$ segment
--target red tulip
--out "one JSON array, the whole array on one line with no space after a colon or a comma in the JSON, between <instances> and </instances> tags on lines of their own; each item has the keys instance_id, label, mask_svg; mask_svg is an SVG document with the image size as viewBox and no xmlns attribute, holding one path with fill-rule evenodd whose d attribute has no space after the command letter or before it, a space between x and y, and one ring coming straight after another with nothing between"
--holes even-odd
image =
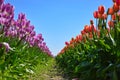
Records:
<instances>
[{"instance_id":1,"label":"red tulip","mask_svg":"<svg viewBox=\"0 0 120 80\"><path fill-rule=\"evenodd\" d=\"M90 27L87 25L85 25L84 28L84 30L86 33L90 31Z\"/></svg>"},{"instance_id":2,"label":"red tulip","mask_svg":"<svg viewBox=\"0 0 120 80\"><path fill-rule=\"evenodd\" d=\"M109 15L113 15L114 13L114 11L112 7L110 8L108 8L107 14Z\"/></svg>"},{"instance_id":3,"label":"red tulip","mask_svg":"<svg viewBox=\"0 0 120 80\"><path fill-rule=\"evenodd\" d=\"M86 33L83 29L81 32L82 36L83 35Z\"/></svg>"},{"instance_id":4,"label":"red tulip","mask_svg":"<svg viewBox=\"0 0 120 80\"><path fill-rule=\"evenodd\" d=\"M114 27L114 22L110 20L109 22L108 20L108 26L110 27Z\"/></svg>"},{"instance_id":5,"label":"red tulip","mask_svg":"<svg viewBox=\"0 0 120 80\"><path fill-rule=\"evenodd\" d=\"M98 11L95 11L93 14L94 18L98 18Z\"/></svg>"},{"instance_id":6,"label":"red tulip","mask_svg":"<svg viewBox=\"0 0 120 80\"><path fill-rule=\"evenodd\" d=\"M103 19L103 14L98 13L98 17L99 19Z\"/></svg>"},{"instance_id":7,"label":"red tulip","mask_svg":"<svg viewBox=\"0 0 120 80\"><path fill-rule=\"evenodd\" d=\"M116 0L116 2L119 6L120 4L120 0Z\"/></svg>"},{"instance_id":8,"label":"red tulip","mask_svg":"<svg viewBox=\"0 0 120 80\"><path fill-rule=\"evenodd\" d=\"M98 11L100 14L104 14L105 10L105 7L101 5L101 6L98 7Z\"/></svg>"},{"instance_id":9,"label":"red tulip","mask_svg":"<svg viewBox=\"0 0 120 80\"><path fill-rule=\"evenodd\" d=\"M119 11L119 5L116 3L114 3L113 8L114 11L117 12Z\"/></svg>"},{"instance_id":10,"label":"red tulip","mask_svg":"<svg viewBox=\"0 0 120 80\"><path fill-rule=\"evenodd\" d=\"M107 14L103 14L102 17L103 19L107 19Z\"/></svg>"},{"instance_id":11,"label":"red tulip","mask_svg":"<svg viewBox=\"0 0 120 80\"><path fill-rule=\"evenodd\" d=\"M67 42L64 43L68 46L70 44Z\"/></svg>"},{"instance_id":12,"label":"red tulip","mask_svg":"<svg viewBox=\"0 0 120 80\"><path fill-rule=\"evenodd\" d=\"M113 14L112 16L111 14L112 20L116 20L116 15Z\"/></svg>"},{"instance_id":13,"label":"red tulip","mask_svg":"<svg viewBox=\"0 0 120 80\"><path fill-rule=\"evenodd\" d=\"M91 25L94 24L93 20L90 20L90 23Z\"/></svg>"},{"instance_id":14,"label":"red tulip","mask_svg":"<svg viewBox=\"0 0 120 80\"><path fill-rule=\"evenodd\" d=\"M117 1L115 0L111 0L115 3Z\"/></svg>"},{"instance_id":15,"label":"red tulip","mask_svg":"<svg viewBox=\"0 0 120 80\"><path fill-rule=\"evenodd\" d=\"M93 34L91 32L89 35L89 38L93 38Z\"/></svg>"}]
</instances>

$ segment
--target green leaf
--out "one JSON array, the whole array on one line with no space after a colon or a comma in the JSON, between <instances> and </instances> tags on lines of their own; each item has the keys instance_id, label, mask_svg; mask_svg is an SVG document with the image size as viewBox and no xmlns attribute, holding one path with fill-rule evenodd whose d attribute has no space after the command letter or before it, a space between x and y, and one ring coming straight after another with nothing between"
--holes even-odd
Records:
<instances>
[{"instance_id":1,"label":"green leaf","mask_svg":"<svg viewBox=\"0 0 120 80\"><path fill-rule=\"evenodd\" d=\"M114 69L113 75L113 79L111 80L118 80L117 75L115 70Z\"/></svg>"},{"instance_id":2,"label":"green leaf","mask_svg":"<svg viewBox=\"0 0 120 80\"><path fill-rule=\"evenodd\" d=\"M114 40L110 34L109 35L109 36L114 46L116 46L116 44Z\"/></svg>"},{"instance_id":3,"label":"green leaf","mask_svg":"<svg viewBox=\"0 0 120 80\"><path fill-rule=\"evenodd\" d=\"M113 64L109 64L104 70L103 68L103 72L110 71L114 69L114 65Z\"/></svg>"},{"instance_id":4,"label":"green leaf","mask_svg":"<svg viewBox=\"0 0 120 80\"><path fill-rule=\"evenodd\" d=\"M120 33L120 28L118 27L117 28L117 29Z\"/></svg>"}]
</instances>

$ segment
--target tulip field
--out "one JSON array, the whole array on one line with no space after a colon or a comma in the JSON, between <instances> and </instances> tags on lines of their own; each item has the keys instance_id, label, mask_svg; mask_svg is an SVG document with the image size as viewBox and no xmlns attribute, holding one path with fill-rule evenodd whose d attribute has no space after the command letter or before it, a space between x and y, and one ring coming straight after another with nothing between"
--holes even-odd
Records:
<instances>
[{"instance_id":1,"label":"tulip field","mask_svg":"<svg viewBox=\"0 0 120 80\"><path fill-rule=\"evenodd\" d=\"M120 11L119 13L120 7L120 0L113 0L113 6L107 9L102 5L97 8L99 9L92 13L94 17L96 21L95 23L93 20L90 20L90 24L89 25L85 25L84 29L80 32L82 33L76 36L76 37L71 39L69 42L65 42L66 45L57 56L56 59L56 61L59 67L63 72L65 75L69 76L69 80L73 79L74 78L77 80L120 80Z\"/></svg>"},{"instance_id":2,"label":"tulip field","mask_svg":"<svg viewBox=\"0 0 120 80\"><path fill-rule=\"evenodd\" d=\"M90 24L84 26L84 29L75 38L71 38L71 40L67 42L66 40L65 44L65 47L54 57L47 45L41 33L37 34L34 29L34 25L31 24L30 20L27 19L25 14L23 13L18 14L18 18L16 20L14 17L14 6L9 3L5 3L4 0L0 0L0 80L120 80L120 10L120 0L113 0L113 4L110 8L106 9L103 5L98 6L98 10L96 7L96 9L93 13L94 20L90 20ZM48 77L46 79L46 73Z\"/></svg>"},{"instance_id":3,"label":"tulip field","mask_svg":"<svg viewBox=\"0 0 120 80\"><path fill-rule=\"evenodd\" d=\"M19 80L28 79L28 75L30 74L34 74L34 67L39 63L44 64L42 63L46 63L48 59L53 57L49 49L44 41L44 39L42 36L42 34L37 34L36 36L36 32L34 30L34 26L32 25L31 24L29 20L27 20L25 14L21 13L18 15L18 19L16 21L14 18L14 8L11 4L7 3L6 4L2 1L4 0L0 0L0 80Z\"/></svg>"}]
</instances>

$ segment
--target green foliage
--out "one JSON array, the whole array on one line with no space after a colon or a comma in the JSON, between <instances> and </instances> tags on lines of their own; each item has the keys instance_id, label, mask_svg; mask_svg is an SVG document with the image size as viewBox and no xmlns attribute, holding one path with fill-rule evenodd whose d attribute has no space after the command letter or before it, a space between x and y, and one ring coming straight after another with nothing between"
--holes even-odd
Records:
<instances>
[{"instance_id":1,"label":"green foliage","mask_svg":"<svg viewBox=\"0 0 120 80\"><path fill-rule=\"evenodd\" d=\"M5 47L2 47L0 50L0 80L20 80L20 79L24 80L28 79L28 78L30 74L34 74L34 68L38 65L36 64L41 63L42 66L44 64L49 60L50 56L49 56L45 53L39 49L40 48L33 46L35 47L29 47L27 43L22 43L22 42L18 45L16 47L16 45L19 41L19 40L15 38L1 37L0 38L0 42L4 42L2 41L9 43L9 45L14 49L7 52L5 51Z\"/></svg>"},{"instance_id":2,"label":"green foliage","mask_svg":"<svg viewBox=\"0 0 120 80\"><path fill-rule=\"evenodd\" d=\"M92 42L81 43L77 44L74 48L70 48L63 53L63 54L56 57L57 62L60 68L62 68L63 71L64 69L65 74L66 74L72 78L76 78L75 77L82 79L80 80L107 80L109 77L109 80L119 80L117 75L119 74L116 72L120 72L120 70L118 66L120 64L119 60L119 56L118 55L116 55L120 53L116 53L120 50L117 49L116 51L114 50L116 47L111 45L112 43L112 41L110 41L110 38L106 37L102 39L98 39L92 40Z\"/></svg>"},{"instance_id":3,"label":"green foliage","mask_svg":"<svg viewBox=\"0 0 120 80\"><path fill-rule=\"evenodd\" d=\"M120 71L120 21L118 20L117 22L117 19L115 24L114 22L114 28L110 28L110 31L108 31L106 26L107 24L106 20L102 19L100 19L98 25L101 25L100 34L100 35L98 38L95 34L94 36L94 32L92 33L94 37L91 39L89 39L86 35L86 41L84 42L85 41L78 42L74 42L74 47L68 46L67 47L64 52L56 57L56 60L58 65L60 69L64 71L64 74L66 74L71 78L69 79L78 78L81 80L120 80L120 75L119 77ZM84 35L83 36L84 38Z\"/></svg>"}]
</instances>

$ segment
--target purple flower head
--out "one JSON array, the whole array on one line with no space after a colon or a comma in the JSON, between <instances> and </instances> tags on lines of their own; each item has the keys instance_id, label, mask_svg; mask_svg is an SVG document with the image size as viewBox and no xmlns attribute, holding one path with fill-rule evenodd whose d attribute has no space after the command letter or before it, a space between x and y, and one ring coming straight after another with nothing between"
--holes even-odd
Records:
<instances>
[{"instance_id":1,"label":"purple flower head","mask_svg":"<svg viewBox=\"0 0 120 80\"><path fill-rule=\"evenodd\" d=\"M36 32L34 31L32 31L30 35L32 37L36 35Z\"/></svg>"},{"instance_id":2,"label":"purple flower head","mask_svg":"<svg viewBox=\"0 0 120 80\"><path fill-rule=\"evenodd\" d=\"M38 37L40 41L44 41L44 40L42 36L42 34L38 34L37 37Z\"/></svg>"},{"instance_id":3,"label":"purple flower head","mask_svg":"<svg viewBox=\"0 0 120 80\"><path fill-rule=\"evenodd\" d=\"M37 36L34 36L33 39L35 45L37 45L39 42L39 40Z\"/></svg>"},{"instance_id":4,"label":"purple flower head","mask_svg":"<svg viewBox=\"0 0 120 80\"><path fill-rule=\"evenodd\" d=\"M29 26L32 32L33 29L34 31L34 26L32 25L30 26Z\"/></svg>"},{"instance_id":5,"label":"purple flower head","mask_svg":"<svg viewBox=\"0 0 120 80\"><path fill-rule=\"evenodd\" d=\"M13 37L17 36L17 31L15 30L11 30L10 32L10 36Z\"/></svg>"},{"instance_id":6,"label":"purple flower head","mask_svg":"<svg viewBox=\"0 0 120 80\"><path fill-rule=\"evenodd\" d=\"M2 4L0 7L0 24L1 24L8 28L11 24L12 21L14 17L14 10L13 6L8 3L9 4Z\"/></svg>"},{"instance_id":7,"label":"purple flower head","mask_svg":"<svg viewBox=\"0 0 120 80\"><path fill-rule=\"evenodd\" d=\"M26 25L24 26L29 27L30 25L30 21L26 21Z\"/></svg>"},{"instance_id":8,"label":"purple flower head","mask_svg":"<svg viewBox=\"0 0 120 80\"><path fill-rule=\"evenodd\" d=\"M43 46L46 47L46 43L44 42L43 41Z\"/></svg>"},{"instance_id":9,"label":"purple flower head","mask_svg":"<svg viewBox=\"0 0 120 80\"><path fill-rule=\"evenodd\" d=\"M25 30L27 33L28 34L29 34L34 30L34 26L28 26L30 27L26 27Z\"/></svg>"},{"instance_id":10,"label":"purple flower head","mask_svg":"<svg viewBox=\"0 0 120 80\"><path fill-rule=\"evenodd\" d=\"M8 4L5 4L5 7L4 12L6 12L8 16L9 15L14 14L14 8L10 3L6 3Z\"/></svg>"},{"instance_id":11,"label":"purple flower head","mask_svg":"<svg viewBox=\"0 0 120 80\"><path fill-rule=\"evenodd\" d=\"M25 14L21 13L18 15L18 18L20 21L24 19L26 19Z\"/></svg>"},{"instance_id":12,"label":"purple flower head","mask_svg":"<svg viewBox=\"0 0 120 80\"><path fill-rule=\"evenodd\" d=\"M42 43L41 45L39 42L38 46L41 50L42 45Z\"/></svg>"},{"instance_id":13,"label":"purple flower head","mask_svg":"<svg viewBox=\"0 0 120 80\"><path fill-rule=\"evenodd\" d=\"M32 41L29 42L31 48L32 47L34 46L34 42Z\"/></svg>"},{"instance_id":14,"label":"purple flower head","mask_svg":"<svg viewBox=\"0 0 120 80\"><path fill-rule=\"evenodd\" d=\"M22 19L20 23L23 29L24 28L26 27L26 23L27 21L28 20L24 19L23 20Z\"/></svg>"},{"instance_id":15,"label":"purple flower head","mask_svg":"<svg viewBox=\"0 0 120 80\"><path fill-rule=\"evenodd\" d=\"M0 0L0 6L3 4L4 0Z\"/></svg>"},{"instance_id":16,"label":"purple flower head","mask_svg":"<svg viewBox=\"0 0 120 80\"><path fill-rule=\"evenodd\" d=\"M14 26L14 28L17 24L17 22L13 19L11 22L11 26Z\"/></svg>"}]
</instances>

